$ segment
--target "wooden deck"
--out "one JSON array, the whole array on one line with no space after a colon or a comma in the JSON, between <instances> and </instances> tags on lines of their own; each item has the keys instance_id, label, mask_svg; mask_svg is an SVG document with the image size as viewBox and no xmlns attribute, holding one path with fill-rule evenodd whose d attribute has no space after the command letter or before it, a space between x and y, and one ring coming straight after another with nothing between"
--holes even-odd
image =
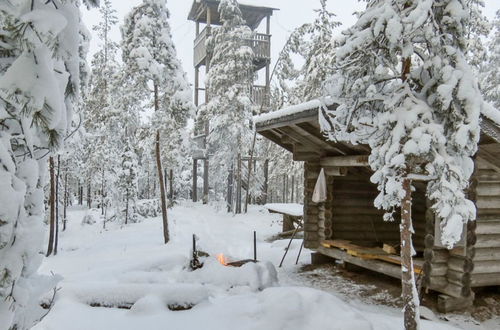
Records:
<instances>
[{"instance_id":1,"label":"wooden deck","mask_svg":"<svg viewBox=\"0 0 500 330\"><path fill-rule=\"evenodd\" d=\"M381 248L370 248L357 245L345 240L325 240L321 244L317 249L317 251L330 257L350 263L374 271L396 278L401 278L401 261L400 256L388 253ZM423 260L419 259L414 259L414 272L418 275L423 273Z\"/></svg>"}]
</instances>

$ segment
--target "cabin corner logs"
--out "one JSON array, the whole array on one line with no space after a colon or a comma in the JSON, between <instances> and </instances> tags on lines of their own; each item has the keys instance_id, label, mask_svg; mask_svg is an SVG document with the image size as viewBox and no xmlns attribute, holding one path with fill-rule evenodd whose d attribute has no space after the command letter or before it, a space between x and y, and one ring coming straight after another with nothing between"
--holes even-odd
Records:
<instances>
[{"instance_id":1,"label":"cabin corner logs","mask_svg":"<svg viewBox=\"0 0 500 330\"><path fill-rule=\"evenodd\" d=\"M392 222L383 222L383 211L376 209L372 204L378 193L376 186L370 182L371 170L366 166L346 163L347 167L332 168L324 158L343 158L347 162L352 162L359 156L347 156L366 153L367 149L329 141L322 136L318 122L318 109L309 108L294 112L284 111L281 117L278 112L271 118L255 124L259 133L294 154L294 159L304 160L304 246L318 253L397 278L400 274L400 266L377 260L364 260L333 247L323 247L324 240L345 240L361 245L399 244L399 218ZM425 182L414 181L413 204L412 208L414 229L413 242L417 252L416 263L424 271L418 277L426 288L438 293L438 309L443 312L466 309L473 303L475 287L500 286L500 129L483 117L481 139L478 152L475 157L475 171L471 179L468 196L477 206L477 220L466 225L464 238L458 246L450 250L440 246L439 226L425 194L426 186ZM327 200L321 204L312 203L313 191L322 166L327 176ZM311 152L304 153L304 146L314 147Z\"/></svg>"}]
</instances>

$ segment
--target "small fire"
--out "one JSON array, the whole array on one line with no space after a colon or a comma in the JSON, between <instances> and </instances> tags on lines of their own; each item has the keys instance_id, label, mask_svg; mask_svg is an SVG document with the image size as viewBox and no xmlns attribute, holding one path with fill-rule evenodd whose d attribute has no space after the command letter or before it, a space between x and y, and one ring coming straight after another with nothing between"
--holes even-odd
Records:
<instances>
[{"instance_id":1,"label":"small fire","mask_svg":"<svg viewBox=\"0 0 500 330\"><path fill-rule=\"evenodd\" d=\"M226 257L225 258L224 254L221 253L216 256L217 259L222 265L227 266L228 263Z\"/></svg>"}]
</instances>

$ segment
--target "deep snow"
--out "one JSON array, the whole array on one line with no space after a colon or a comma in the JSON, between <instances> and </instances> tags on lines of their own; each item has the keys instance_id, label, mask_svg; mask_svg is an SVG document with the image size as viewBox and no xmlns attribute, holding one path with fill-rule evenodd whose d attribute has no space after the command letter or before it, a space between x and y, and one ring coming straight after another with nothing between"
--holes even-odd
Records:
<instances>
[{"instance_id":1,"label":"deep snow","mask_svg":"<svg viewBox=\"0 0 500 330\"><path fill-rule=\"evenodd\" d=\"M41 272L59 274L63 276L54 306L44 320L34 328L38 330L105 329L263 329L403 329L401 312L394 308L364 304L359 301L345 301L346 297L298 285L295 274L300 267L294 265L300 243L299 239L294 241L283 268L278 269L279 284L271 264L278 265L288 241L284 240L269 243L264 240L280 231L280 214L270 214L264 207L250 207L249 214L234 216L205 205L184 202L170 210L169 215L172 241L163 246L160 218L148 219L140 223L123 226L108 223L105 231L99 221L93 225L82 225L81 220L88 211L74 208L70 213L67 231L60 234L60 250L57 256L45 259ZM191 239L193 232L199 237L198 247L213 256L223 252L230 261L253 258L253 230L257 231L259 263L236 268L222 266L214 257L206 258L204 268L192 272L187 269L191 248ZM424 321L423 329L454 329L448 324ZM190 310L172 311L167 306L195 306ZM301 264L308 263L310 251L304 250L300 260ZM131 309L95 307L89 305L126 307Z\"/></svg>"}]
</instances>

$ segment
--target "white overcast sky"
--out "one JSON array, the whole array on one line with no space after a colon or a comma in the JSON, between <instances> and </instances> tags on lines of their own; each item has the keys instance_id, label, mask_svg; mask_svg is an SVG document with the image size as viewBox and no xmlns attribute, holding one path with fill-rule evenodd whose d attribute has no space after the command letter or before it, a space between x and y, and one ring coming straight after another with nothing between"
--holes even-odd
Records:
<instances>
[{"instance_id":1,"label":"white overcast sky","mask_svg":"<svg viewBox=\"0 0 500 330\"><path fill-rule=\"evenodd\" d=\"M320 7L319 0L244 0L245 4L261 5L265 3L274 8L279 8L271 18L272 50L272 57L275 61L288 36L293 29L304 23L313 21L315 15L313 9ZM194 71L192 62L193 50L193 42L195 34L195 23L187 19L193 0L167 0L167 6L171 15L170 22L173 38L178 54L188 75L188 79L193 83ZM328 8L337 15L338 21L342 22L346 28L355 22L352 13L363 8L364 3L354 0L328 0ZM130 11L132 7L142 2L142 0L112 0L113 5L117 12L121 25L125 15ZM493 18L496 11L500 9L500 0L485 0L484 13L489 19ZM99 13L97 9L88 11L84 10L84 20L89 30L99 21ZM91 53L95 52L99 42L94 36L91 46ZM120 33L117 27L112 34L112 38L116 41L120 41Z\"/></svg>"}]
</instances>

